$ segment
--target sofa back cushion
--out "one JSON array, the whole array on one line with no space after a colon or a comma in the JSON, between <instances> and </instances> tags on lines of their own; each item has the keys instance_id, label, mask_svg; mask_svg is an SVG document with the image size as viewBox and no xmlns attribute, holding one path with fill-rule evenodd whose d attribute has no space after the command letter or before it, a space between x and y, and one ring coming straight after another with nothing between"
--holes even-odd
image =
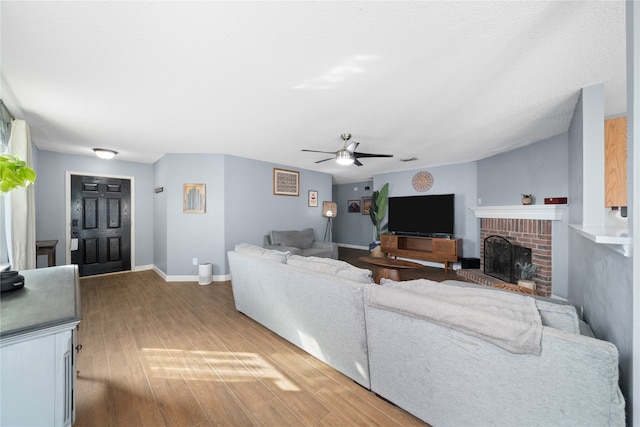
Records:
<instances>
[{"instance_id":1,"label":"sofa back cushion","mask_svg":"<svg viewBox=\"0 0 640 427\"><path fill-rule=\"evenodd\" d=\"M572 305L563 305L540 300L536 300L536 304L542 320L543 325L575 334L581 334L580 329L580 324L577 312L576 307Z\"/></svg>"},{"instance_id":2,"label":"sofa back cushion","mask_svg":"<svg viewBox=\"0 0 640 427\"><path fill-rule=\"evenodd\" d=\"M250 255L264 258L265 259L285 264L290 253L289 251L284 252L275 250L267 249L254 245L246 243L240 243L235 246L235 250L236 252Z\"/></svg>"},{"instance_id":3,"label":"sofa back cushion","mask_svg":"<svg viewBox=\"0 0 640 427\"><path fill-rule=\"evenodd\" d=\"M578 312L575 306L557 301L540 297L533 297L543 325L575 334L581 334ZM434 282L422 279L401 282L397 282L383 278L380 285L405 288L419 292L422 287ZM502 289L458 281L449 280L440 283L452 286L483 290L487 292L509 292Z\"/></svg>"},{"instance_id":4,"label":"sofa back cushion","mask_svg":"<svg viewBox=\"0 0 640 427\"><path fill-rule=\"evenodd\" d=\"M271 244L274 245L290 246L302 249L310 249L315 238L314 232L312 228L308 228L300 231L290 230L292 231L279 231L275 230L271 231Z\"/></svg>"},{"instance_id":5,"label":"sofa back cushion","mask_svg":"<svg viewBox=\"0 0 640 427\"><path fill-rule=\"evenodd\" d=\"M371 270L358 268L346 262L329 258L317 257L306 257L295 255L291 255L287 260L287 264L307 270L342 278L360 283L373 283Z\"/></svg>"}]
</instances>

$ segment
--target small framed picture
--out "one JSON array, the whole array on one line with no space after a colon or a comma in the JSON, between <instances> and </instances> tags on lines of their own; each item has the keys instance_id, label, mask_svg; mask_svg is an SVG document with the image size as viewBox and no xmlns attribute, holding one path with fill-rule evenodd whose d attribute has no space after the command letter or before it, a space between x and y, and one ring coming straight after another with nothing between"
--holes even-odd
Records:
<instances>
[{"instance_id":1,"label":"small framed picture","mask_svg":"<svg viewBox=\"0 0 640 427\"><path fill-rule=\"evenodd\" d=\"M360 213L361 211L361 201L359 200L348 200L348 213Z\"/></svg>"},{"instance_id":2,"label":"small framed picture","mask_svg":"<svg viewBox=\"0 0 640 427\"><path fill-rule=\"evenodd\" d=\"M361 210L363 215L369 215L370 213L371 206L372 202L372 198L370 197L362 197L361 200Z\"/></svg>"},{"instance_id":3,"label":"small framed picture","mask_svg":"<svg viewBox=\"0 0 640 427\"><path fill-rule=\"evenodd\" d=\"M196 214L205 213L206 196L205 191L205 184L183 184L183 213Z\"/></svg>"},{"instance_id":4,"label":"small framed picture","mask_svg":"<svg viewBox=\"0 0 640 427\"><path fill-rule=\"evenodd\" d=\"M273 168L273 194L276 195L295 196L299 196L299 172L295 171Z\"/></svg>"},{"instance_id":5,"label":"small framed picture","mask_svg":"<svg viewBox=\"0 0 640 427\"><path fill-rule=\"evenodd\" d=\"M314 190L309 190L308 195L308 206L311 207L318 207L318 192Z\"/></svg>"}]
</instances>

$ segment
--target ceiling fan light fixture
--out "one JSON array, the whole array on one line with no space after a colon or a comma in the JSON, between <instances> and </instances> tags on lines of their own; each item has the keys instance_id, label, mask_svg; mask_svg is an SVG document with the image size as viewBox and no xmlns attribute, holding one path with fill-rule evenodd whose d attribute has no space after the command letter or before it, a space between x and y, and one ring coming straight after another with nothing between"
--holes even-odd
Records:
<instances>
[{"instance_id":1,"label":"ceiling fan light fixture","mask_svg":"<svg viewBox=\"0 0 640 427\"><path fill-rule=\"evenodd\" d=\"M109 160L107 159L111 159L117 154L118 154L116 151L107 149L98 148L94 148L93 150L94 152L99 158Z\"/></svg>"},{"instance_id":2,"label":"ceiling fan light fixture","mask_svg":"<svg viewBox=\"0 0 640 427\"><path fill-rule=\"evenodd\" d=\"M349 165L353 164L355 159L354 158L353 154L345 150L340 150L336 155L336 162L341 165Z\"/></svg>"}]
</instances>

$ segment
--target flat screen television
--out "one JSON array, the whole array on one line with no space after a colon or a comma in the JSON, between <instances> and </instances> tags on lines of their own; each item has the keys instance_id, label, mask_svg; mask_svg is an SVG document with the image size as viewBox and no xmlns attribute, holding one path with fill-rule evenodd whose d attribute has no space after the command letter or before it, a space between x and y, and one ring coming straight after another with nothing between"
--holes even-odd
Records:
<instances>
[{"instance_id":1,"label":"flat screen television","mask_svg":"<svg viewBox=\"0 0 640 427\"><path fill-rule=\"evenodd\" d=\"M397 234L438 237L443 236L453 237L455 209L454 202L455 194L389 197L388 228L389 232Z\"/></svg>"}]
</instances>

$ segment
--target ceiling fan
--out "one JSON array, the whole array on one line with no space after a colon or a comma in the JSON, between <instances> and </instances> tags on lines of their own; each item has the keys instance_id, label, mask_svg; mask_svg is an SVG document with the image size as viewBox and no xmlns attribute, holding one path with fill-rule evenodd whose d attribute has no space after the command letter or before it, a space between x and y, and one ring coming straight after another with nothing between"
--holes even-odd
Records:
<instances>
[{"instance_id":1,"label":"ceiling fan","mask_svg":"<svg viewBox=\"0 0 640 427\"><path fill-rule=\"evenodd\" d=\"M357 152L355 151L359 143L357 142L348 142L351 138L351 134L347 133L343 133L341 137L344 142L343 148L334 152L311 150L304 149L301 151L331 154L335 156L329 158L317 161L314 163L319 163L335 159L338 164L343 165L347 165L354 164L358 166L363 166L363 164L357 159L362 158L385 157L393 157L393 155L387 154L377 154Z\"/></svg>"}]
</instances>

